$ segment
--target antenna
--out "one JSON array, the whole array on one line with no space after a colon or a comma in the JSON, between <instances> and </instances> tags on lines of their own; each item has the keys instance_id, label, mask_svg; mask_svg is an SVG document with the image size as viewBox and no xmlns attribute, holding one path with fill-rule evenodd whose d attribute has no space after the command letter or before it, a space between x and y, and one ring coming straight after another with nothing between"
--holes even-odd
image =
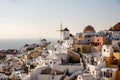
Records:
<instances>
[{"instance_id":1,"label":"antenna","mask_svg":"<svg viewBox=\"0 0 120 80\"><path fill-rule=\"evenodd\" d=\"M60 24L60 30L56 30L60 32L60 41L62 41L62 36L63 30L62 26L63 28L62 21Z\"/></svg>"}]
</instances>

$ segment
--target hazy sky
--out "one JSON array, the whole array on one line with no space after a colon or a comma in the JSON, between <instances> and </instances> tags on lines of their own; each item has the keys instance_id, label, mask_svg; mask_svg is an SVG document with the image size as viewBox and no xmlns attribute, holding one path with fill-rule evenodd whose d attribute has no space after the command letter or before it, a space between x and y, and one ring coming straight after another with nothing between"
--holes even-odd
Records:
<instances>
[{"instance_id":1,"label":"hazy sky","mask_svg":"<svg viewBox=\"0 0 120 80\"><path fill-rule=\"evenodd\" d=\"M82 32L85 26L90 25L92 25L95 29L97 31L107 29L112 26L119 22L120 22L120 0L0 0L0 38L57 38L59 37L59 33L55 31L58 30L60 27L60 22L62 22L63 26L63 27L67 27L70 29L71 33L75 34L77 32Z\"/></svg>"}]
</instances>

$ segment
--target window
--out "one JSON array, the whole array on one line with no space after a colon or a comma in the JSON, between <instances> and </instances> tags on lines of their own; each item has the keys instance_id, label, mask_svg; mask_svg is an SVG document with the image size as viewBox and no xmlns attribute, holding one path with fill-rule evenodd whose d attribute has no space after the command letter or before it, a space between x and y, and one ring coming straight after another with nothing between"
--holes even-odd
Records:
<instances>
[{"instance_id":1,"label":"window","mask_svg":"<svg viewBox=\"0 0 120 80\"><path fill-rule=\"evenodd\" d=\"M119 40L119 38L116 39Z\"/></svg>"},{"instance_id":2,"label":"window","mask_svg":"<svg viewBox=\"0 0 120 80\"><path fill-rule=\"evenodd\" d=\"M52 76L52 79L54 79L54 76Z\"/></svg>"},{"instance_id":3,"label":"window","mask_svg":"<svg viewBox=\"0 0 120 80\"><path fill-rule=\"evenodd\" d=\"M106 77L110 78L109 77L109 70L107 70L106 73Z\"/></svg>"},{"instance_id":4,"label":"window","mask_svg":"<svg viewBox=\"0 0 120 80\"><path fill-rule=\"evenodd\" d=\"M108 78L112 77L112 72L110 70L106 70L108 71L104 72L104 76Z\"/></svg>"},{"instance_id":5,"label":"window","mask_svg":"<svg viewBox=\"0 0 120 80\"><path fill-rule=\"evenodd\" d=\"M104 51L105 53L105 48Z\"/></svg>"},{"instance_id":6,"label":"window","mask_svg":"<svg viewBox=\"0 0 120 80\"><path fill-rule=\"evenodd\" d=\"M99 39L96 40L99 41Z\"/></svg>"},{"instance_id":7,"label":"window","mask_svg":"<svg viewBox=\"0 0 120 80\"><path fill-rule=\"evenodd\" d=\"M50 63L51 64L52 64L51 60Z\"/></svg>"},{"instance_id":8,"label":"window","mask_svg":"<svg viewBox=\"0 0 120 80\"><path fill-rule=\"evenodd\" d=\"M105 74L103 76L105 77L106 76L106 72L102 72Z\"/></svg>"},{"instance_id":9,"label":"window","mask_svg":"<svg viewBox=\"0 0 120 80\"><path fill-rule=\"evenodd\" d=\"M93 74L94 76L94 72L93 70Z\"/></svg>"}]
</instances>

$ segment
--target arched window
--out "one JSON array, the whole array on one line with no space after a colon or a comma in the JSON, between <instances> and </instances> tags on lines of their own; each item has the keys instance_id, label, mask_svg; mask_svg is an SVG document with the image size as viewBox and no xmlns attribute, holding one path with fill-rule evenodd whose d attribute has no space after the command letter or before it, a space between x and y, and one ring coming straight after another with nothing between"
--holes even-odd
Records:
<instances>
[{"instance_id":1,"label":"arched window","mask_svg":"<svg viewBox=\"0 0 120 80\"><path fill-rule=\"evenodd\" d=\"M94 72L93 70L93 74L94 76Z\"/></svg>"},{"instance_id":2,"label":"arched window","mask_svg":"<svg viewBox=\"0 0 120 80\"><path fill-rule=\"evenodd\" d=\"M81 77L78 78L81 79Z\"/></svg>"},{"instance_id":3,"label":"arched window","mask_svg":"<svg viewBox=\"0 0 120 80\"><path fill-rule=\"evenodd\" d=\"M107 70L106 73L106 77L109 78L109 70Z\"/></svg>"},{"instance_id":4,"label":"arched window","mask_svg":"<svg viewBox=\"0 0 120 80\"><path fill-rule=\"evenodd\" d=\"M120 47L120 42L118 42L118 46Z\"/></svg>"},{"instance_id":5,"label":"arched window","mask_svg":"<svg viewBox=\"0 0 120 80\"><path fill-rule=\"evenodd\" d=\"M105 48L104 51L105 53Z\"/></svg>"},{"instance_id":6,"label":"arched window","mask_svg":"<svg viewBox=\"0 0 120 80\"><path fill-rule=\"evenodd\" d=\"M105 74L103 76L105 77L106 76L106 72L102 72Z\"/></svg>"},{"instance_id":7,"label":"arched window","mask_svg":"<svg viewBox=\"0 0 120 80\"><path fill-rule=\"evenodd\" d=\"M112 77L112 71L110 74L110 77Z\"/></svg>"},{"instance_id":8,"label":"arched window","mask_svg":"<svg viewBox=\"0 0 120 80\"><path fill-rule=\"evenodd\" d=\"M112 77L112 70L107 70L106 73L106 77L108 78Z\"/></svg>"}]
</instances>

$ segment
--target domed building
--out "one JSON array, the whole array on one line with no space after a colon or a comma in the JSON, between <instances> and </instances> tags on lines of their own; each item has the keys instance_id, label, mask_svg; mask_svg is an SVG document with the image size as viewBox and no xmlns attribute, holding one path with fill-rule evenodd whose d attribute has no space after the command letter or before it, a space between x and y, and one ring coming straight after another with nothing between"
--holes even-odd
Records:
<instances>
[{"instance_id":1,"label":"domed building","mask_svg":"<svg viewBox=\"0 0 120 80\"><path fill-rule=\"evenodd\" d=\"M92 26L89 25L85 27L82 34L79 35L79 44L84 45L89 45L92 41L93 43L93 37L96 35L95 30Z\"/></svg>"},{"instance_id":2,"label":"domed building","mask_svg":"<svg viewBox=\"0 0 120 80\"><path fill-rule=\"evenodd\" d=\"M90 33L88 32L92 33L95 33L95 29L91 26L89 25L85 27L83 31L83 33Z\"/></svg>"}]
</instances>

